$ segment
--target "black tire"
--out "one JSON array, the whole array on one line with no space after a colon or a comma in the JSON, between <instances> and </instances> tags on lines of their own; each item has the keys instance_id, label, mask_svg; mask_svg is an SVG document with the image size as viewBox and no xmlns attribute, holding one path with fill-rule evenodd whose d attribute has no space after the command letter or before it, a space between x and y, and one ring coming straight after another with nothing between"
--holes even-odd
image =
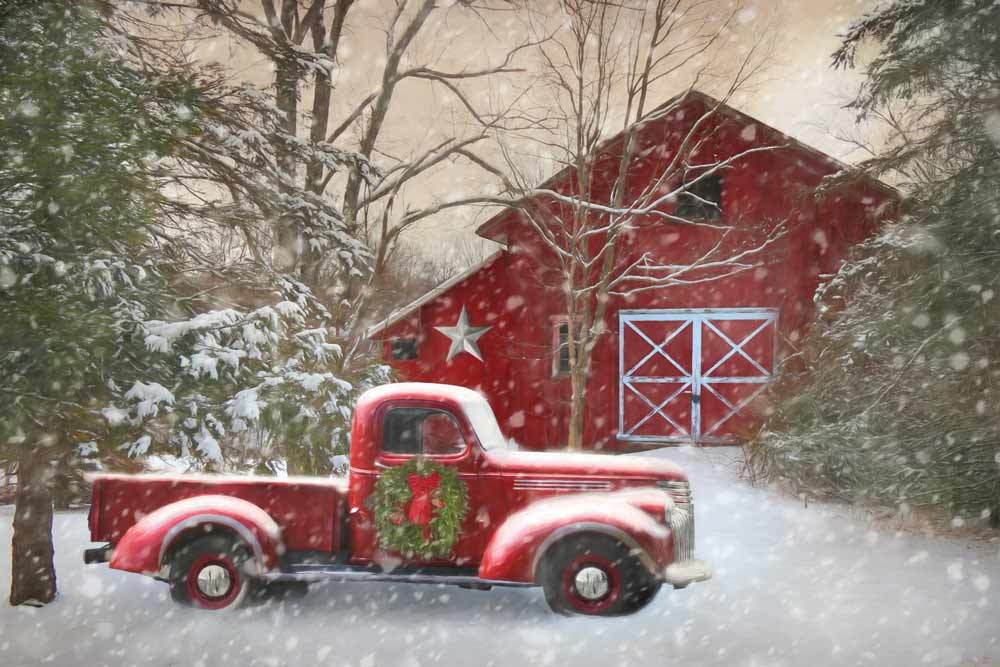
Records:
<instances>
[{"instance_id":1,"label":"black tire","mask_svg":"<svg viewBox=\"0 0 1000 667\"><path fill-rule=\"evenodd\" d=\"M647 582L632 591L626 598L627 607L624 613L629 614L637 612L649 604L655 598L661 587L662 582L649 575L648 570L640 564L643 572L648 578Z\"/></svg>"},{"instance_id":2,"label":"black tire","mask_svg":"<svg viewBox=\"0 0 1000 667\"><path fill-rule=\"evenodd\" d=\"M170 567L169 582L171 597L175 602L204 609L217 610L236 608L251 598L257 583L247 574L248 566L254 558L246 544L227 535L215 534L197 538L178 547L169 558ZM210 566L222 576L215 578L222 581L221 588L215 595L205 591L199 583L199 576Z\"/></svg>"},{"instance_id":3,"label":"black tire","mask_svg":"<svg viewBox=\"0 0 1000 667\"><path fill-rule=\"evenodd\" d=\"M631 614L646 606L655 596L661 584L624 544L606 535L588 533L569 537L553 545L544 555L539 574L539 582L543 587L547 603L553 611L566 615L577 614L601 616L613 616ZM579 588L577 577L585 570L596 576L598 582L592 590L584 591ZM606 594L601 592L606 587Z\"/></svg>"}]
</instances>

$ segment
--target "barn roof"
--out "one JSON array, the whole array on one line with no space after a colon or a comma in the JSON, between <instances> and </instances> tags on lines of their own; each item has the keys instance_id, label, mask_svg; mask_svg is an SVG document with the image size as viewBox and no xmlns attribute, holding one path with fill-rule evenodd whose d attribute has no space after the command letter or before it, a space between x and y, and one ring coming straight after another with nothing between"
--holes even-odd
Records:
<instances>
[{"instance_id":1,"label":"barn roof","mask_svg":"<svg viewBox=\"0 0 1000 667\"><path fill-rule=\"evenodd\" d=\"M502 251L497 251L482 261L443 282L433 289L407 305L392 312L388 317L367 329L365 337L369 338L396 324L424 305L432 301L442 294L492 263L502 255Z\"/></svg>"},{"instance_id":2,"label":"barn roof","mask_svg":"<svg viewBox=\"0 0 1000 667\"><path fill-rule=\"evenodd\" d=\"M785 144L808 154L838 171L850 172L853 167L812 146L800 141L757 119L724 103L712 96L695 89L689 89L669 99L655 109L649 115L652 119L644 119L639 123L648 123L664 119L656 116L657 112L688 101L698 101L709 107L718 107L718 113L735 118L744 123L759 125L767 132L777 136ZM506 209L499 212L483 223L476 230L476 234L484 238L502 243L506 241L497 228L511 213L512 209ZM566 166L551 176L538 186L539 189L550 189L570 176L573 166ZM901 198L900 193L894 188L872 177L864 175L864 180L894 198ZM600 153L622 137L624 130L600 143L595 152Z\"/></svg>"},{"instance_id":3,"label":"barn roof","mask_svg":"<svg viewBox=\"0 0 1000 667\"><path fill-rule=\"evenodd\" d=\"M743 122L756 124L777 136L789 146L807 153L837 171L849 172L854 168L814 147L804 143L749 115L740 111L701 91L690 89L671 98L658 107L651 115L678 103L697 100L708 106L718 107L718 113L733 117ZM503 252L498 251L482 262L471 267L442 283L432 290L405 306L394 311L385 319L369 328L365 333L368 338L382 332L403 320L415 311L495 261ZM503 243L503 236L497 228L514 209L504 209L480 225L476 230L477 235L487 239ZM569 176L572 167L567 166L546 179L538 188L550 188ZM894 198L901 198L899 192L890 186L872 177L863 176L864 180ZM599 153L620 138L624 132L620 132L602 142L596 151Z\"/></svg>"}]
</instances>

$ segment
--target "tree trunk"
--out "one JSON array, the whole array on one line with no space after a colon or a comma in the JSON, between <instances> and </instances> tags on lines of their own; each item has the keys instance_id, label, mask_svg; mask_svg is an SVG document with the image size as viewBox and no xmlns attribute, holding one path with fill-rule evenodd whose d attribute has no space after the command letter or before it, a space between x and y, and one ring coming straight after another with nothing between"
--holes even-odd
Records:
<instances>
[{"instance_id":1,"label":"tree trunk","mask_svg":"<svg viewBox=\"0 0 1000 667\"><path fill-rule=\"evenodd\" d=\"M279 60L275 64L275 105L281 112L283 123L282 130L290 137L295 137L297 132L298 96L299 74L294 63ZM279 217L274 223L277 229L274 234L276 244L273 251L273 261L280 270L294 275L300 263L300 254L303 244L298 226L289 217ZM279 168L289 180L294 179L296 170L296 161L293 151L280 139L277 144L276 153Z\"/></svg>"},{"instance_id":2,"label":"tree trunk","mask_svg":"<svg viewBox=\"0 0 1000 667\"><path fill-rule=\"evenodd\" d=\"M308 467L308 456L302 452L300 448L295 446L288 446L286 452L286 474L290 476L301 476L309 474Z\"/></svg>"},{"instance_id":3,"label":"tree trunk","mask_svg":"<svg viewBox=\"0 0 1000 667\"><path fill-rule=\"evenodd\" d=\"M575 368L571 372L571 400L567 446L568 450L578 450L582 448L586 390L586 375ZM581 360L577 360L578 365Z\"/></svg>"},{"instance_id":4,"label":"tree trunk","mask_svg":"<svg viewBox=\"0 0 1000 667\"><path fill-rule=\"evenodd\" d=\"M68 448L50 461L49 479L52 496L52 503L55 510L67 510L72 503L80 501L81 491L78 482L78 476L74 474L73 452Z\"/></svg>"},{"instance_id":5,"label":"tree trunk","mask_svg":"<svg viewBox=\"0 0 1000 667\"><path fill-rule=\"evenodd\" d=\"M334 7L329 34L323 23L322 16L314 23L311 30L314 50L323 53L332 61L336 60L340 39L348 12L355 0L339 0ZM325 142L327 135L330 111L331 89L331 78L324 68L317 68L314 77L314 96L312 114L312 124L310 128L310 142L314 145ZM317 195L322 194L323 189L324 165L318 160L312 160L307 164L306 179L306 187Z\"/></svg>"},{"instance_id":6,"label":"tree trunk","mask_svg":"<svg viewBox=\"0 0 1000 667\"><path fill-rule=\"evenodd\" d=\"M13 524L10 605L18 605L31 601L46 603L53 601L56 594L56 577L53 559L54 553L52 535L53 510L48 467L42 451L31 446L23 446L19 457L18 480Z\"/></svg>"},{"instance_id":7,"label":"tree trunk","mask_svg":"<svg viewBox=\"0 0 1000 667\"><path fill-rule=\"evenodd\" d=\"M316 146L326 141L329 121L332 86L329 72L321 67L316 69L314 77L314 95L312 111L312 124L310 128L310 144ZM314 51L325 53L331 62L336 60L340 37L344 27L347 13L355 0L339 0L335 6L328 37L321 14L311 29ZM325 255L308 247L304 251L305 257L301 273L303 282L320 294L321 272ZM317 195L322 196L325 188L324 181L326 170L319 158L308 161L305 174L307 189Z\"/></svg>"}]
</instances>

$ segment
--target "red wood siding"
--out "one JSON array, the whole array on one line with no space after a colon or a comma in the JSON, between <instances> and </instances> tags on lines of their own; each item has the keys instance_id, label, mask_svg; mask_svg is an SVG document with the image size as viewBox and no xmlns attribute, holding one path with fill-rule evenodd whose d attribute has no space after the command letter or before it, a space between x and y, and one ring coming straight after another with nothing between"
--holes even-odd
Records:
<instances>
[{"instance_id":1,"label":"red wood siding","mask_svg":"<svg viewBox=\"0 0 1000 667\"><path fill-rule=\"evenodd\" d=\"M785 355L814 316L812 297L820 274L832 272L849 247L873 231L880 220L893 213L895 198L884 186L862 181L815 197L815 189L823 177L838 170L836 163L793 143L776 131L741 115L726 113L704 131L712 133L702 156L720 160L755 145L784 145L781 149L749 155L723 174L722 215L741 230L726 241L731 249L760 238L775 221L783 221L790 232L769 251L770 265L714 282L647 292L628 298L614 298L609 305L605 333L595 349L588 391L585 441L590 448L621 450L632 444L619 440L619 310L771 308L778 312L777 330L747 344L758 355ZM529 228L507 213L484 225L487 235L503 235L509 248L494 261L376 336L383 341L383 354L405 379L456 384L476 389L488 397L506 435L528 448L554 448L564 444L570 379L552 376L553 327L566 308L548 252ZM689 261L718 239L716 232L651 219L629 234L623 253L635 259L646 251L670 263ZM642 145L633 164L631 181L641 188L661 169L702 104L697 98L683 108L683 113L648 125L642 132ZM485 362L463 353L446 362L450 340L433 327L454 326L464 305L472 325L493 327L477 341ZM737 437L755 424L755 414L765 408L758 400L720 428L720 435ZM410 361L391 361L390 339L418 337L418 358ZM723 341L712 331L703 341L702 357L718 359L723 353ZM701 402L709 420L725 413L724 405L714 395ZM722 333L733 339L745 334L746 323L724 323ZM606 157L599 161L597 171L617 168L613 141ZM679 339L672 345L679 358L691 359L690 343ZM739 373L740 356L719 371ZM558 182L550 186L566 192L567 185ZM610 188L610 175L599 182Z\"/></svg>"}]
</instances>

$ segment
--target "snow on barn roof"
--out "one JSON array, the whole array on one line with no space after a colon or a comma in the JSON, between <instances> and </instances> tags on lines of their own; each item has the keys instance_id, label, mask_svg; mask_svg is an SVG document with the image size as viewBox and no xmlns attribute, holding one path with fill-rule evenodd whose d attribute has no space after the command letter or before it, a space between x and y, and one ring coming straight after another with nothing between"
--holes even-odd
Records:
<instances>
[{"instance_id":1,"label":"snow on barn roof","mask_svg":"<svg viewBox=\"0 0 1000 667\"><path fill-rule=\"evenodd\" d=\"M756 124L779 137L791 147L804 151L840 172L851 172L853 167L750 116L701 91L688 89L663 103L640 123L646 123L662 119L657 113L691 100L698 100L709 106L717 108L716 112L737 118L743 122ZM371 338L401 321L423 306L495 261L503 252L498 251L479 264L474 265L444 282L414 301L394 311L385 319L366 330L366 337ZM480 225L476 230L478 236L501 243L505 242L502 234L496 234L496 226L507 218L512 209L507 208L501 211ZM565 178L572 167L565 167L546 179L538 188L546 188ZM900 198L898 191L877 179L865 176L866 181L895 198ZM620 132L604 141L597 148L598 154L619 139L624 132Z\"/></svg>"},{"instance_id":2,"label":"snow on barn roof","mask_svg":"<svg viewBox=\"0 0 1000 667\"><path fill-rule=\"evenodd\" d=\"M409 314L435 299L442 294L487 266L501 256L502 251L497 251L482 261L443 282L433 289L412 302L394 311L385 319L367 329L365 337L370 338L406 318Z\"/></svg>"}]
</instances>

